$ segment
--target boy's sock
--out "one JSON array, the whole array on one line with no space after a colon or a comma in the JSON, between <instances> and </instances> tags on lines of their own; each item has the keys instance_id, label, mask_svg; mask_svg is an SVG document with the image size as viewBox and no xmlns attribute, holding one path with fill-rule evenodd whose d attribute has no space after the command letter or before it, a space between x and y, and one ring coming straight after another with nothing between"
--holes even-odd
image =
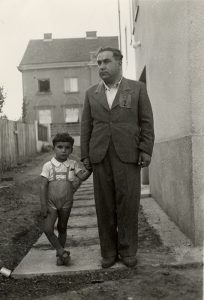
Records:
<instances>
[{"instance_id":1,"label":"boy's sock","mask_svg":"<svg viewBox=\"0 0 204 300\"><path fill-rule=\"evenodd\" d=\"M63 248L65 247L66 241L67 233L59 233L58 238L58 239L60 243Z\"/></svg>"},{"instance_id":2,"label":"boy's sock","mask_svg":"<svg viewBox=\"0 0 204 300\"><path fill-rule=\"evenodd\" d=\"M58 249L57 252L56 256L57 256L61 257L65 251L64 248L60 248L62 249Z\"/></svg>"}]
</instances>

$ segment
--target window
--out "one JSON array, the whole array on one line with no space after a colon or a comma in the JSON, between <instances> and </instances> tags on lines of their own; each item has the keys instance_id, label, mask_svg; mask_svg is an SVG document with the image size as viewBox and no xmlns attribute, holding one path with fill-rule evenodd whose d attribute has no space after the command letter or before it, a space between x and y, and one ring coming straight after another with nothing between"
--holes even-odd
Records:
<instances>
[{"instance_id":1,"label":"window","mask_svg":"<svg viewBox=\"0 0 204 300\"><path fill-rule=\"evenodd\" d=\"M39 80L38 81L38 86L39 92L50 92L50 80L48 79L41 79Z\"/></svg>"},{"instance_id":2,"label":"window","mask_svg":"<svg viewBox=\"0 0 204 300\"><path fill-rule=\"evenodd\" d=\"M78 92L78 78L64 78L64 91L65 93L72 92Z\"/></svg>"},{"instance_id":3,"label":"window","mask_svg":"<svg viewBox=\"0 0 204 300\"><path fill-rule=\"evenodd\" d=\"M51 117L51 110L39 110L39 123L42 124L50 124L52 122Z\"/></svg>"},{"instance_id":4,"label":"window","mask_svg":"<svg viewBox=\"0 0 204 300\"><path fill-rule=\"evenodd\" d=\"M79 109L77 108L69 108L65 109L65 122L68 123L78 123L79 121Z\"/></svg>"},{"instance_id":5,"label":"window","mask_svg":"<svg viewBox=\"0 0 204 300\"><path fill-rule=\"evenodd\" d=\"M97 52L96 51L92 51L91 53L90 51L90 60L95 63L97 63Z\"/></svg>"}]
</instances>

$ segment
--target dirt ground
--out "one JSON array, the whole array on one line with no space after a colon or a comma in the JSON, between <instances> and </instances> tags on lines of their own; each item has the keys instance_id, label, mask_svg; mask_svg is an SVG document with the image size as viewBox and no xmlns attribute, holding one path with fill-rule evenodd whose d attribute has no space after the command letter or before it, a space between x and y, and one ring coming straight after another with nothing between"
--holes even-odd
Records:
<instances>
[{"instance_id":1,"label":"dirt ground","mask_svg":"<svg viewBox=\"0 0 204 300\"><path fill-rule=\"evenodd\" d=\"M187 299L198 300L202 299L203 282L202 266L198 265L190 265L173 267L167 266L152 266L138 267L131 269L126 268L121 270L116 270L112 269L79 273L67 276L41 276L33 278L21 279L6 278L0 274L0 299L42 299L51 299L55 296L57 297L52 299L93 299L120 300L124 299L128 300L139 299L177 299L182 300ZM39 213L40 209L39 196L39 176L41 165L51 157L51 153L44 153L10 171L0 175L0 178L9 179L13 178L13 181L0 181L0 267L5 267L12 270L14 269L36 241L42 232L42 220ZM139 248L146 253L152 250L163 253L168 253L168 249L164 247L154 229L150 227L141 209L139 219ZM79 157L79 149L75 147L74 158Z\"/></svg>"}]
</instances>

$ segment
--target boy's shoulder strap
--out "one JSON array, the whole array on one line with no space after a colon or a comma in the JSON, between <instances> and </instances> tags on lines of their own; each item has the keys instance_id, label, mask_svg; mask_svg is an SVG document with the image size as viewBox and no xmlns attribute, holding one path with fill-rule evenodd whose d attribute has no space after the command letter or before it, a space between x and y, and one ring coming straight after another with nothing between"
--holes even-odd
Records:
<instances>
[{"instance_id":1,"label":"boy's shoulder strap","mask_svg":"<svg viewBox=\"0 0 204 300\"><path fill-rule=\"evenodd\" d=\"M52 161L50 161L51 163L53 174L53 179L55 182L56 178L56 173L55 166Z\"/></svg>"},{"instance_id":2,"label":"boy's shoulder strap","mask_svg":"<svg viewBox=\"0 0 204 300\"><path fill-rule=\"evenodd\" d=\"M56 181L56 177L57 173L59 175L66 175L66 179L68 182L69 171L71 168L71 163L69 167L65 167L67 168L67 171L65 172L57 172L55 167L57 167L52 163L54 162L50 161L52 166L53 174L53 180ZM73 167L74 169L74 164Z\"/></svg>"}]
</instances>

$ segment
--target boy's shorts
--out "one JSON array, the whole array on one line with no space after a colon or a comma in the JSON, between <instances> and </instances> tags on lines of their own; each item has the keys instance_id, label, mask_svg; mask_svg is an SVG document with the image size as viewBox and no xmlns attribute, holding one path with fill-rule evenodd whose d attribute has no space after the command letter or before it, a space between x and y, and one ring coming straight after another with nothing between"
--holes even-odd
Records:
<instances>
[{"instance_id":1,"label":"boy's shorts","mask_svg":"<svg viewBox=\"0 0 204 300\"><path fill-rule=\"evenodd\" d=\"M56 210L63 209L71 209L73 202L73 192L72 183L69 181L63 180L59 180L57 181L53 181L49 182L48 193L48 205L52 208Z\"/></svg>"}]
</instances>

